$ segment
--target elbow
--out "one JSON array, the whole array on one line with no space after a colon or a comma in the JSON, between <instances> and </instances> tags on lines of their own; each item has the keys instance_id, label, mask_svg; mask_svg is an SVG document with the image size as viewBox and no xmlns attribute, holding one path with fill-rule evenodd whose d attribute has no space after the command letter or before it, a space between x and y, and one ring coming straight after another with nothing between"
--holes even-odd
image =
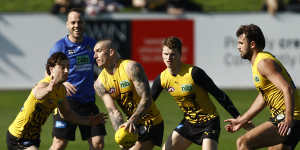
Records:
<instances>
[{"instance_id":1,"label":"elbow","mask_svg":"<svg viewBox=\"0 0 300 150\"><path fill-rule=\"evenodd\" d=\"M295 89L293 87L289 86L286 88L285 88L283 92L287 93L291 95L291 97L293 97L295 93Z\"/></svg>"},{"instance_id":2,"label":"elbow","mask_svg":"<svg viewBox=\"0 0 300 150\"><path fill-rule=\"evenodd\" d=\"M152 105L153 101L153 100L151 95L147 96L146 95L142 98L144 101L144 105L146 108L147 109Z\"/></svg>"}]
</instances>

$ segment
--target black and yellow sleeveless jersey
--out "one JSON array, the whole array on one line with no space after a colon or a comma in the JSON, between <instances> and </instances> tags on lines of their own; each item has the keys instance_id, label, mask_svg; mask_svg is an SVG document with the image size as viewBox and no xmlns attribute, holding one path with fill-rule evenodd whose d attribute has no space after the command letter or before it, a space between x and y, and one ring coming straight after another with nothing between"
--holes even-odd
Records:
<instances>
[{"instance_id":1,"label":"black and yellow sleeveless jersey","mask_svg":"<svg viewBox=\"0 0 300 150\"><path fill-rule=\"evenodd\" d=\"M174 97L176 102L180 108L184 113L184 118L193 124L198 123L205 122L209 120L218 116L215 105L212 102L208 94L208 93L212 94L233 117L239 116L239 113L232 103L228 96L224 92L218 88L207 74L201 69L197 67L186 64L182 64L181 70L178 74L174 75L171 74L167 68L155 79L151 89L153 99L156 100L159 95L163 89L166 89L169 94Z\"/></svg>"},{"instance_id":2,"label":"black and yellow sleeveless jersey","mask_svg":"<svg viewBox=\"0 0 300 150\"><path fill-rule=\"evenodd\" d=\"M117 68L114 73L115 74L111 74L106 71L106 69L103 69L98 78L102 83L104 86L106 90L110 95L117 103L125 114L126 114L128 118L134 113L139 103L141 98L140 97L137 93L132 81L128 76L126 72L126 67L128 63L131 60L119 60ZM159 111L156 106L154 102L138 122L140 124L150 125L154 125L158 124L162 122L162 118Z\"/></svg>"},{"instance_id":3,"label":"black and yellow sleeveless jersey","mask_svg":"<svg viewBox=\"0 0 300 150\"><path fill-rule=\"evenodd\" d=\"M285 68L278 59L277 59L271 54L267 52L259 52L255 59L255 60L252 66L253 81L257 90L263 95L264 100L266 104L270 109L270 112L272 116L273 117L278 116L277 115L282 113L284 114L286 108L284 102L284 97L283 92L279 89L271 82L266 78L259 73L257 67L258 64L261 60L266 59L270 59L274 61L279 65L281 69L281 73L285 79L292 87L296 89L294 84L292 79L289 74ZM295 100L294 105L295 103L294 114L294 119L299 120L300 120L300 100L299 95L296 90L295 96Z\"/></svg>"},{"instance_id":4,"label":"black and yellow sleeveless jersey","mask_svg":"<svg viewBox=\"0 0 300 150\"><path fill-rule=\"evenodd\" d=\"M65 90L64 86L60 86L59 88L55 89L44 98L40 100L36 99L32 91L23 105L20 111L15 119L9 127L8 129L10 133L14 136L18 138L29 139L37 139L40 137L41 127L44 124L48 117L58 105L58 103L65 99ZM50 77L48 76L38 82L42 82L49 83L50 81Z\"/></svg>"}]
</instances>

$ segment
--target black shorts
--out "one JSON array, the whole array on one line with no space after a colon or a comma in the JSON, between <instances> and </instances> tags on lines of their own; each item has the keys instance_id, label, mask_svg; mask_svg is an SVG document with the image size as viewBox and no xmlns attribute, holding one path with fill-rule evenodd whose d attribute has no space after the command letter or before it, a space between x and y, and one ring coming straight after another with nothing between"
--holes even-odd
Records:
<instances>
[{"instance_id":1,"label":"black shorts","mask_svg":"<svg viewBox=\"0 0 300 150\"><path fill-rule=\"evenodd\" d=\"M149 127L143 126L138 126L139 130L139 136L138 141L142 142L150 140L154 145L160 146L162 145L164 129L164 125L163 120L162 122L156 125L154 125Z\"/></svg>"},{"instance_id":2,"label":"black shorts","mask_svg":"<svg viewBox=\"0 0 300 150\"><path fill-rule=\"evenodd\" d=\"M292 147L292 150L295 149L295 148L297 144L300 140L300 120L294 120L294 125L291 129L291 131L289 135L288 135L283 143L283 144L288 145Z\"/></svg>"},{"instance_id":3,"label":"black shorts","mask_svg":"<svg viewBox=\"0 0 300 150\"><path fill-rule=\"evenodd\" d=\"M34 145L35 146L38 148L40 145L40 139L30 140L23 139L19 139L16 137L12 135L11 135L9 131L7 131L6 139L7 147L8 150L23 150L29 147Z\"/></svg>"},{"instance_id":4,"label":"black shorts","mask_svg":"<svg viewBox=\"0 0 300 150\"><path fill-rule=\"evenodd\" d=\"M174 130L178 132L180 135L196 144L201 145L202 145L203 139L205 138L209 138L215 140L217 143L220 133L220 122L219 117L217 117L203 123L193 124L184 119L181 122Z\"/></svg>"},{"instance_id":5,"label":"black shorts","mask_svg":"<svg viewBox=\"0 0 300 150\"><path fill-rule=\"evenodd\" d=\"M62 119L59 114L55 114L53 117L53 125L52 136L56 136L55 137L74 141L75 139L75 133L77 125ZM92 114L98 114L99 110L96 104L91 102L92 103L85 103L87 104L77 102L75 101L70 100L67 102L69 102L71 109L79 115L84 116L88 116ZM105 136L106 134L106 130L104 124L99 124L101 125L93 126L93 127L82 125L78 125L81 133L82 140L86 140L94 136Z\"/></svg>"},{"instance_id":6,"label":"black shorts","mask_svg":"<svg viewBox=\"0 0 300 150\"><path fill-rule=\"evenodd\" d=\"M294 124L289 135L286 137L283 143L285 145L291 146L292 148L292 150L296 147L297 144L300 140L300 120L294 120ZM276 119L279 117L275 116L277 117L271 117L270 120L274 126L278 126L278 124L282 121L284 121L284 116L279 119Z\"/></svg>"}]
</instances>

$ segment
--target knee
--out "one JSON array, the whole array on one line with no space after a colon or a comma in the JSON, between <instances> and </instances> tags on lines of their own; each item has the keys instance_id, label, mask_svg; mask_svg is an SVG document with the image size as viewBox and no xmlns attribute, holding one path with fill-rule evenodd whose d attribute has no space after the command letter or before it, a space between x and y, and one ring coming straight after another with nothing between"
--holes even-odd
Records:
<instances>
[{"instance_id":1,"label":"knee","mask_svg":"<svg viewBox=\"0 0 300 150\"><path fill-rule=\"evenodd\" d=\"M93 150L103 150L104 148L104 139L102 138L98 139L100 138L95 138L97 139L92 139L92 143L91 141L90 146L91 146Z\"/></svg>"},{"instance_id":2,"label":"knee","mask_svg":"<svg viewBox=\"0 0 300 150\"><path fill-rule=\"evenodd\" d=\"M246 148L250 148L249 140L246 136L242 136L238 138L236 143L237 147L238 150Z\"/></svg>"},{"instance_id":3,"label":"knee","mask_svg":"<svg viewBox=\"0 0 300 150\"><path fill-rule=\"evenodd\" d=\"M54 136L52 144L50 148L50 150L64 150L66 148L67 144L67 140L61 139L59 139L55 137Z\"/></svg>"}]
</instances>

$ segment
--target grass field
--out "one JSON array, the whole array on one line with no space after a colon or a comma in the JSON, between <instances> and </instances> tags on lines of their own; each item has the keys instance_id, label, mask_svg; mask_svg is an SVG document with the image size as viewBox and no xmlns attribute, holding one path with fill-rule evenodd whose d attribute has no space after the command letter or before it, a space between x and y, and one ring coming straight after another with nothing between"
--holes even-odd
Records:
<instances>
[{"instance_id":1,"label":"grass field","mask_svg":"<svg viewBox=\"0 0 300 150\"><path fill-rule=\"evenodd\" d=\"M21 107L24 101L29 93L29 91L0 91L0 144L0 150L5 150L6 146L5 142L6 132L9 125L13 120ZM173 99L167 93L163 92L156 103L161 112L163 117L164 117L165 123L164 142L168 136L171 132L177 125L182 118L182 114ZM222 131L219 140L219 150L235 150L235 141L239 135L240 135L246 131L243 130L233 134L228 133L223 129L224 125L223 120L228 118L231 116L214 100L213 100L217 107L221 118L221 125ZM254 90L225 90L228 95L232 98L233 102L238 108L241 113L245 112L253 100L256 96L257 92ZM44 150L48 149L51 144L52 140L51 136L52 128L52 117L51 116L43 127L41 135L41 141L42 141L40 149ZM113 136L114 133L111 124L109 120L106 124L108 134L105 138L105 150L119 150L118 146L114 143ZM79 139L74 142L70 142L66 150L81 150L88 149L88 143L80 140L80 134L77 134L76 138ZM255 124L258 124L269 118L267 110L265 110L257 116L254 121ZM102 111L106 111L101 101L97 98L97 104ZM188 150L199 150L200 146L193 144ZM300 150L299 144L296 150ZM156 147L155 150L159 150L161 148Z\"/></svg>"},{"instance_id":2,"label":"grass field","mask_svg":"<svg viewBox=\"0 0 300 150\"><path fill-rule=\"evenodd\" d=\"M204 0L191 0L193 1L201 5L202 5L204 12L221 12L246 11L258 11L261 9L262 5L265 2L262 0L208 0L210 1ZM1 0L0 11L1 12L49 12L50 9L53 4L54 0ZM137 11L134 9L130 9L128 10L133 10ZM127 9L124 11L128 11ZM283 0L286 1L288 0Z\"/></svg>"}]
</instances>

